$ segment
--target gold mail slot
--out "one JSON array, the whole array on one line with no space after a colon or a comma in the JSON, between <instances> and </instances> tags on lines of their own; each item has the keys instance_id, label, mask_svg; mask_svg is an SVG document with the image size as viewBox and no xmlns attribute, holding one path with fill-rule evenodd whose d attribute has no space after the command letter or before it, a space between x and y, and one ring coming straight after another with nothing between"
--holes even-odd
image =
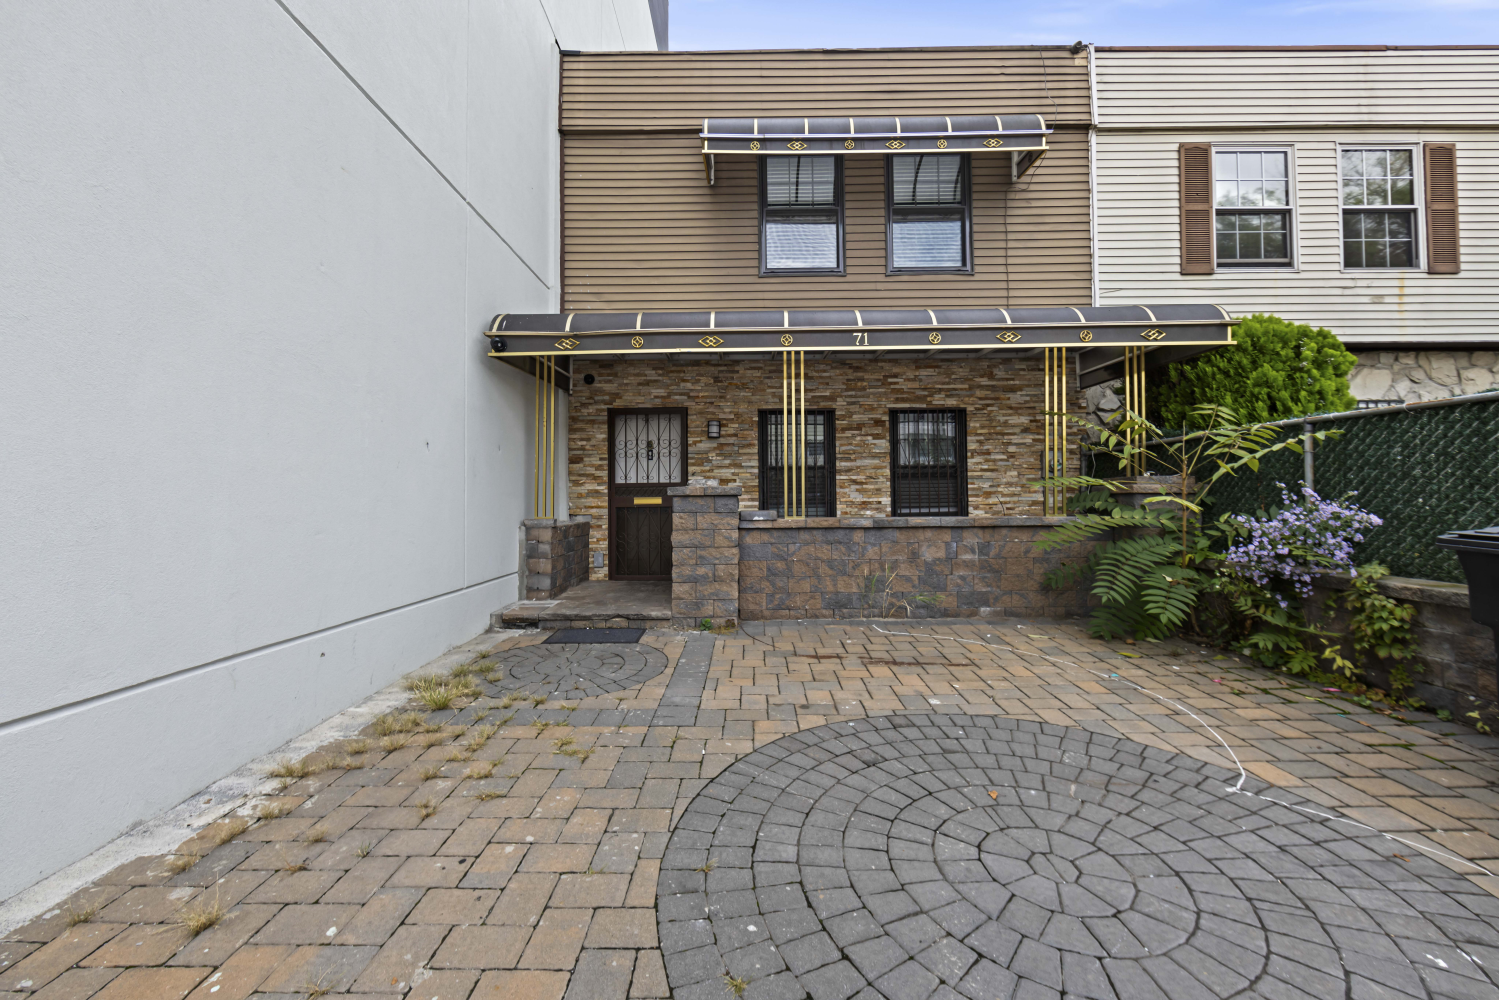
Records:
<instances>
[{"instance_id":1,"label":"gold mail slot","mask_svg":"<svg viewBox=\"0 0 1499 1000\"><path fill-rule=\"evenodd\" d=\"M633 501L635 505L661 505L664 499L660 497L634 497Z\"/></svg>"}]
</instances>

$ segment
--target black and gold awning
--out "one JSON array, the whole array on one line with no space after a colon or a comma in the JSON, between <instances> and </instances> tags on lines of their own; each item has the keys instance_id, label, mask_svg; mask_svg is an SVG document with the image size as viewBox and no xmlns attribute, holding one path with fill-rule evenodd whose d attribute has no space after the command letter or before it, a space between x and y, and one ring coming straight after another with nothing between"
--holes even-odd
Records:
<instances>
[{"instance_id":1,"label":"black and gold awning","mask_svg":"<svg viewBox=\"0 0 1499 1000\"><path fill-rule=\"evenodd\" d=\"M490 356L635 354L919 351L930 352L1026 351L1046 347L1070 347L1096 354L1096 365L1082 359L1081 370L1106 372L1125 348L1145 347L1171 361L1232 342L1233 318L1215 305L1163 305L1155 306L1063 307L1038 308L824 309L597 312L497 315L484 335L490 341Z\"/></svg>"},{"instance_id":2,"label":"black and gold awning","mask_svg":"<svg viewBox=\"0 0 1499 1000\"><path fill-rule=\"evenodd\" d=\"M830 154L834 155L939 152L1001 153L1046 150L1046 136L1052 132L1039 114L892 117L706 118L701 134L703 154L797 155Z\"/></svg>"}]
</instances>

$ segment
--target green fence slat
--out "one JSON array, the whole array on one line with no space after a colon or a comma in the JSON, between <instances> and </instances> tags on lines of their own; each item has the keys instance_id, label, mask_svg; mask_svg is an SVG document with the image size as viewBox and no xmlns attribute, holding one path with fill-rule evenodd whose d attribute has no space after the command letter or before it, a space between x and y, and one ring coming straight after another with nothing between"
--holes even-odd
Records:
<instances>
[{"instance_id":1,"label":"green fence slat","mask_svg":"<svg viewBox=\"0 0 1499 1000\"><path fill-rule=\"evenodd\" d=\"M1444 532L1499 525L1499 396L1492 400L1438 408L1398 411L1315 425L1318 430L1339 430L1341 434L1317 444L1314 456L1314 485L1321 496L1333 500L1354 492L1354 503L1384 519L1383 526L1370 531L1355 551L1358 563L1383 562L1395 575L1461 583L1466 581L1455 555L1434 545L1436 537ZM1299 491L1303 478L1303 456L1289 451L1271 455L1256 473L1245 471L1216 485L1211 514L1257 512L1279 500L1278 481Z\"/></svg>"}]
</instances>

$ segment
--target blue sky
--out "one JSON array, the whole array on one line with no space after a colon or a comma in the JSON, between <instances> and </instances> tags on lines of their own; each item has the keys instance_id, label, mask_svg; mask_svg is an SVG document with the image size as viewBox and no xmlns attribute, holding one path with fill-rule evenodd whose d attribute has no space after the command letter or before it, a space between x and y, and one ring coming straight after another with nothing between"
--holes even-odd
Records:
<instances>
[{"instance_id":1,"label":"blue sky","mask_svg":"<svg viewBox=\"0 0 1499 1000\"><path fill-rule=\"evenodd\" d=\"M985 44L1066 44L1078 39L1101 45L1278 44L1499 44L1499 0L1300 0L1264 3L1211 0L820 0L670 0L670 45L674 50L699 49L907 46Z\"/></svg>"}]
</instances>

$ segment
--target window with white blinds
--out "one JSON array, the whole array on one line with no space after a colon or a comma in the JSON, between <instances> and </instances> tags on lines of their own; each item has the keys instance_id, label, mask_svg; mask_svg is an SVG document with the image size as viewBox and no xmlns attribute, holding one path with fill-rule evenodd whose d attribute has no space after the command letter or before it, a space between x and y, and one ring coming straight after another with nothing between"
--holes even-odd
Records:
<instances>
[{"instance_id":1,"label":"window with white blinds","mask_svg":"<svg viewBox=\"0 0 1499 1000\"><path fill-rule=\"evenodd\" d=\"M762 272L841 272L843 268L842 231L841 165L837 156L777 156L761 158Z\"/></svg>"},{"instance_id":2,"label":"window with white blinds","mask_svg":"<svg viewBox=\"0 0 1499 1000\"><path fill-rule=\"evenodd\" d=\"M967 156L963 154L917 154L888 156L887 180L888 228L888 271L971 271L970 226L970 193Z\"/></svg>"}]
</instances>

